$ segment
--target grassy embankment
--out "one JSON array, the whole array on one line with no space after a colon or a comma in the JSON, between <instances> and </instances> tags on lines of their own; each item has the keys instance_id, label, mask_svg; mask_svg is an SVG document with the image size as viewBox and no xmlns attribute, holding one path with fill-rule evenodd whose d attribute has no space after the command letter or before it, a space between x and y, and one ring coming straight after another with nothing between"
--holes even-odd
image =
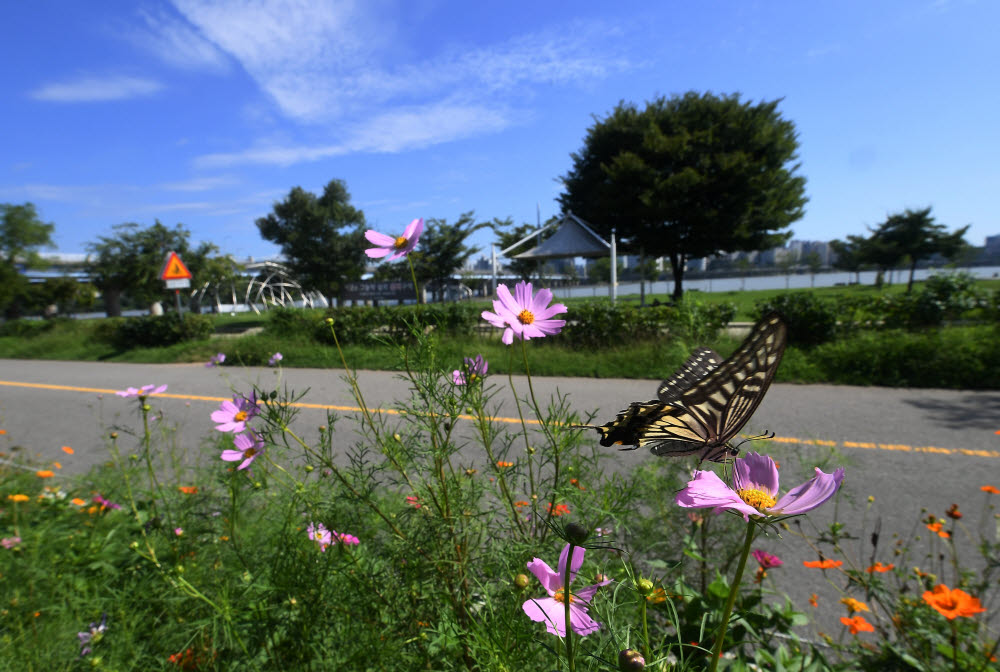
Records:
<instances>
[{"instance_id":1,"label":"grassy embankment","mask_svg":"<svg viewBox=\"0 0 1000 672\"><path fill-rule=\"evenodd\" d=\"M889 331L860 333L809 349L790 346L776 380L785 382L957 387L997 387L1000 383L1000 351L993 326L957 326L916 332ZM268 332L267 314L214 315L215 333L209 340L181 343L167 347L118 349L95 336L100 319L60 323L31 337L0 336L0 358L16 358L157 363L206 361L218 351L227 354L227 365L260 365L274 352L283 352L286 367L340 368L340 359L333 347L317 343L305 333L301 338L279 337ZM675 369L695 346L707 345L726 355L735 348L740 339L722 334L712 343L689 343L674 339L626 344L597 350L565 347L555 337L530 344L544 351L544 356L533 357L532 374L556 376L659 378ZM487 335L462 338L443 335L436 343L436 355L443 368L456 367L463 357L483 353L496 373L522 370L521 359L500 343L498 330ZM711 293L691 292L687 296L707 304L729 302L736 305L736 321L752 321L757 302L786 293L784 289ZM344 351L351 366L362 369L393 369L399 365L393 352L364 345L346 345ZM902 283L878 290L870 286L831 287L808 290L820 298L898 294L906 290ZM988 293L1000 288L1000 280L982 280L978 285ZM571 320L574 306L594 299L566 299ZM638 295L620 296L620 303L638 304ZM647 302L670 300L665 294L647 295Z\"/></svg>"}]
</instances>

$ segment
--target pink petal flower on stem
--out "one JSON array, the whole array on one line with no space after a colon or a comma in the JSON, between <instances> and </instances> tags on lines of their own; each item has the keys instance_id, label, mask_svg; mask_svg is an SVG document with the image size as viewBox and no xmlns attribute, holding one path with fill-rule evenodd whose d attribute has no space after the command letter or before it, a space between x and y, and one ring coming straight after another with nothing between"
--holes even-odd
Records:
<instances>
[{"instance_id":1,"label":"pink petal flower on stem","mask_svg":"<svg viewBox=\"0 0 1000 672\"><path fill-rule=\"evenodd\" d=\"M791 490L776 501L779 481L778 471L774 462L770 457L752 452L735 461L733 472L733 488L723 482L714 471L696 471L694 477L676 497L675 502L680 506L688 508L712 508L715 513L728 510L741 513L746 521L750 516L784 516L801 514L813 510L833 497L844 479L844 469L840 468L830 475L817 468L813 478Z\"/></svg>"},{"instance_id":2,"label":"pink petal flower on stem","mask_svg":"<svg viewBox=\"0 0 1000 672\"><path fill-rule=\"evenodd\" d=\"M142 398L164 392L169 387L165 384L158 386L150 384L139 388L129 387L123 391L118 391L114 394L123 398L138 397Z\"/></svg>"},{"instance_id":3,"label":"pink petal flower on stem","mask_svg":"<svg viewBox=\"0 0 1000 672\"><path fill-rule=\"evenodd\" d=\"M532 284L521 281L515 287L515 294L512 296L507 286L503 284L498 285L497 292L499 299L493 301L494 312L483 311L482 317L493 326L504 329L502 342L508 345L512 344L514 336L527 340L531 338L539 338L559 333L566 321L550 319L554 315L567 312L566 306L562 304L549 305L553 297L551 290L544 288L539 290L536 296L532 294Z\"/></svg>"},{"instance_id":4,"label":"pink petal flower on stem","mask_svg":"<svg viewBox=\"0 0 1000 672\"><path fill-rule=\"evenodd\" d=\"M307 532L309 539L315 542L319 547L321 552L325 552L326 548L333 542L332 534L322 523L318 524L310 523L307 528Z\"/></svg>"},{"instance_id":5,"label":"pink petal flower on stem","mask_svg":"<svg viewBox=\"0 0 1000 672\"><path fill-rule=\"evenodd\" d=\"M352 535L344 533L339 533L333 530L332 534L335 539L340 543L346 545L357 545L361 542L358 538Z\"/></svg>"},{"instance_id":6,"label":"pink petal flower on stem","mask_svg":"<svg viewBox=\"0 0 1000 672\"><path fill-rule=\"evenodd\" d=\"M268 363L269 366L275 366L283 359L283 355L279 352L276 352L269 358Z\"/></svg>"},{"instance_id":7,"label":"pink petal flower on stem","mask_svg":"<svg viewBox=\"0 0 1000 672\"><path fill-rule=\"evenodd\" d=\"M213 355L205 365L208 368L213 368L217 366L225 361L226 357L224 353L218 353L215 355Z\"/></svg>"},{"instance_id":8,"label":"pink petal flower on stem","mask_svg":"<svg viewBox=\"0 0 1000 672\"><path fill-rule=\"evenodd\" d=\"M566 544L561 553L558 563L558 571L553 571L542 559L534 558L526 567L536 576L548 594L548 598L530 599L523 603L522 609L531 620L538 622L545 622L547 631L560 637L566 636L565 590L567 570L571 582L584 561L585 548L574 546L572 560L568 562L570 545ZM584 636L595 633L601 625L588 615L586 606L596 593L597 589L613 580L607 579L596 584L572 592L568 598L570 602L570 626L577 635Z\"/></svg>"},{"instance_id":9,"label":"pink petal flower on stem","mask_svg":"<svg viewBox=\"0 0 1000 672\"><path fill-rule=\"evenodd\" d=\"M251 398L240 395L233 396L233 401L223 401L219 409L211 414L211 420L217 424L215 430L226 432L245 432L247 422L259 413L254 392Z\"/></svg>"},{"instance_id":10,"label":"pink petal flower on stem","mask_svg":"<svg viewBox=\"0 0 1000 672\"><path fill-rule=\"evenodd\" d=\"M783 561L776 556L759 549L753 551L752 555L757 561L762 569L766 570L773 568L783 566Z\"/></svg>"},{"instance_id":11,"label":"pink petal flower on stem","mask_svg":"<svg viewBox=\"0 0 1000 672\"><path fill-rule=\"evenodd\" d=\"M240 434L234 437L234 449L227 449L222 452L221 459L225 461L242 461L236 470L242 470L248 467L259 455L263 453L264 443L262 439L252 430L246 433Z\"/></svg>"},{"instance_id":12,"label":"pink petal flower on stem","mask_svg":"<svg viewBox=\"0 0 1000 672\"><path fill-rule=\"evenodd\" d=\"M454 370L453 373L453 383L456 385L464 385L471 381L484 377L488 369L488 363L480 353L474 358L463 358L463 368Z\"/></svg>"},{"instance_id":13,"label":"pink petal flower on stem","mask_svg":"<svg viewBox=\"0 0 1000 672\"><path fill-rule=\"evenodd\" d=\"M423 230L424 221L421 217L413 220L406 228L401 236L394 237L371 230L366 231L365 238L377 247L364 250L367 256L374 259L382 258L388 256L387 261L391 261L408 255L415 247Z\"/></svg>"}]
</instances>

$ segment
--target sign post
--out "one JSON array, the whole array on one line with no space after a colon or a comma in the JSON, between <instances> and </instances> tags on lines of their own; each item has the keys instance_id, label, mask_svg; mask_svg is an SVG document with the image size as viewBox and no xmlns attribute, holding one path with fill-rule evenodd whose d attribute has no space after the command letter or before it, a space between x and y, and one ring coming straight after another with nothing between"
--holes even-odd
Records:
<instances>
[{"instance_id":1,"label":"sign post","mask_svg":"<svg viewBox=\"0 0 1000 672\"><path fill-rule=\"evenodd\" d=\"M179 294L179 288L190 288L191 273L181 260L178 254L171 250L167 255L166 259L160 273L161 278L166 284L166 289L174 289L175 293L176 307L179 317L183 319Z\"/></svg>"}]
</instances>

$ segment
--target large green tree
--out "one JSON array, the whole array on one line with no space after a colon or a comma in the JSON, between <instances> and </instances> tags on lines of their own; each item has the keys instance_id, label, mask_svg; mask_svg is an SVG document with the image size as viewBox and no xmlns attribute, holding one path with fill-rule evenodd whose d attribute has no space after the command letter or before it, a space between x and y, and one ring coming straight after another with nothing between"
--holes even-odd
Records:
<instances>
[{"instance_id":1,"label":"large green tree","mask_svg":"<svg viewBox=\"0 0 1000 672\"><path fill-rule=\"evenodd\" d=\"M204 242L195 247L190 246L190 233L181 223L170 228L156 220L154 225L144 228L136 223L125 223L113 226L113 235L99 237L97 241L88 245L87 270L94 284L103 294L105 311L108 316L121 315L121 299L124 294L136 305L146 305L168 298L168 291L159 276L169 251L176 251L193 276L192 286L197 287L205 260L218 249L212 244Z\"/></svg>"},{"instance_id":2,"label":"large green tree","mask_svg":"<svg viewBox=\"0 0 1000 672\"><path fill-rule=\"evenodd\" d=\"M363 252L367 244L364 238L365 219L363 212L350 204L350 196L343 181L334 179L325 186L322 195L318 196L299 187L292 188L285 200L274 204L272 213L255 221L263 238L280 246L286 264L291 272L305 288L319 291L328 297L341 297L344 283L359 279L364 271L365 258Z\"/></svg>"},{"instance_id":3,"label":"large green tree","mask_svg":"<svg viewBox=\"0 0 1000 672\"><path fill-rule=\"evenodd\" d=\"M899 262L906 258L909 262L909 274L907 293L912 290L915 269L919 261L938 255L948 258L952 258L968 246L964 236L968 229L968 225L949 234L944 225L936 223L931 215L931 206L920 210L912 210L908 209L901 213L892 214L873 232L872 239L875 244L889 250L889 256L895 256Z\"/></svg>"},{"instance_id":4,"label":"large green tree","mask_svg":"<svg viewBox=\"0 0 1000 672\"><path fill-rule=\"evenodd\" d=\"M18 267L31 268L43 265L37 251L42 247L51 247L53 243L51 236L54 230L54 224L41 221L34 205L29 202L22 205L8 204L0 204L0 309L6 317L13 318L19 316L25 304L29 290L27 279L18 271Z\"/></svg>"},{"instance_id":5,"label":"large green tree","mask_svg":"<svg viewBox=\"0 0 1000 672\"><path fill-rule=\"evenodd\" d=\"M690 259L728 252L766 249L783 244L792 234L780 232L803 215L805 178L796 175L798 142L794 124L776 111L780 100L759 103L741 102L738 95L720 96L690 92L683 95L653 100L643 109L622 101L606 118L597 120L588 130L582 150L572 154L573 168L562 178L564 192L558 197L564 211L571 211L586 220L604 237L616 229L623 248L648 257L668 256L675 281L673 298L682 298L685 263Z\"/></svg>"}]
</instances>

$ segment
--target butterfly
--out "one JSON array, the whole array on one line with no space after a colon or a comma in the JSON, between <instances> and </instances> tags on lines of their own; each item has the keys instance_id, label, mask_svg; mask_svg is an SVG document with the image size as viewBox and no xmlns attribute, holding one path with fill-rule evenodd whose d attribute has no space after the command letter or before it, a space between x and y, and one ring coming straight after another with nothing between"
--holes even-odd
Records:
<instances>
[{"instance_id":1,"label":"butterfly","mask_svg":"<svg viewBox=\"0 0 1000 672\"><path fill-rule=\"evenodd\" d=\"M726 360L709 348L697 349L678 370L659 385L657 392L658 398L648 402L633 402L612 421L600 426L587 425L579 426L595 429L601 433L601 446L622 445L636 447L647 446L654 455L669 456L699 455L701 460L721 462L739 453L730 442L740 431L758 407L772 380L782 357L787 339L787 328L777 313L772 312L762 318L735 352Z\"/></svg>"}]
</instances>

